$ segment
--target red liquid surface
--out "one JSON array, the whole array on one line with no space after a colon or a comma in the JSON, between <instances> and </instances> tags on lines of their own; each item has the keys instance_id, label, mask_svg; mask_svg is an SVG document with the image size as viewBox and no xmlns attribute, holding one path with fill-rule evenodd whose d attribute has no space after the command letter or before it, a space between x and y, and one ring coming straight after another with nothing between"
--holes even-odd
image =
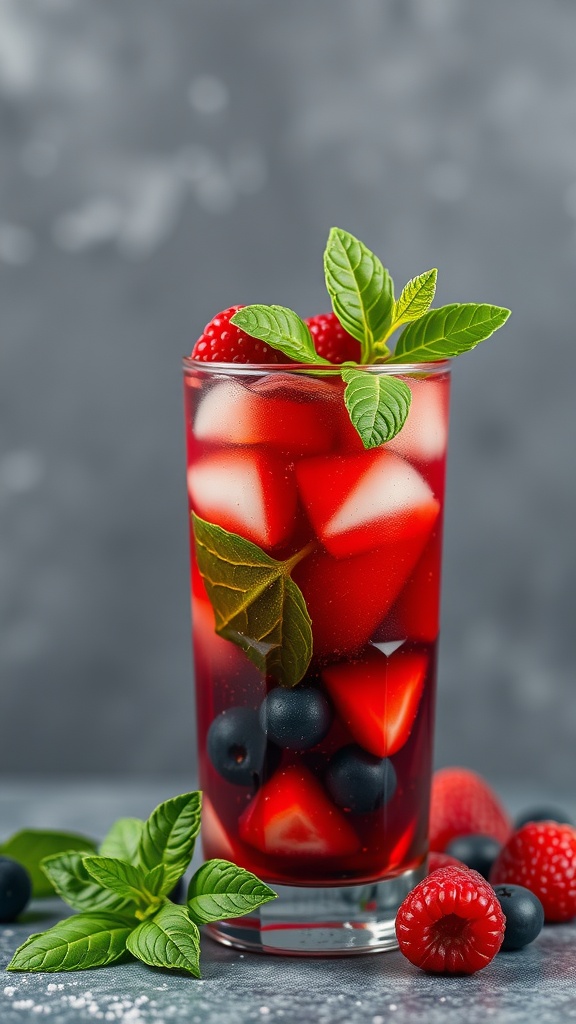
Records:
<instances>
[{"instance_id":1,"label":"red liquid surface","mask_svg":"<svg viewBox=\"0 0 576 1024\"><path fill-rule=\"evenodd\" d=\"M291 575L302 591L312 620L314 656L301 686L318 688L328 699L333 718L326 737L311 749L296 751L269 742L250 784L234 784L224 778L208 754L206 740L212 722L223 712L238 707L258 710L264 697L278 685L274 678L264 678L239 647L215 634L213 612L192 550L192 609L201 789L204 793L203 843L205 856L231 859L269 882L326 885L373 881L417 867L426 856L438 634L442 519L448 415L449 373L439 372L427 377L404 378L412 390L412 408L403 430L388 444L367 452L351 425L342 398L342 381L275 372L243 375L237 378L188 370L185 379L189 507L205 519L252 541L279 561L308 547ZM375 758L390 758L397 780L393 796L376 809L362 814L334 802L324 780L332 756L351 743Z\"/></svg>"}]
</instances>

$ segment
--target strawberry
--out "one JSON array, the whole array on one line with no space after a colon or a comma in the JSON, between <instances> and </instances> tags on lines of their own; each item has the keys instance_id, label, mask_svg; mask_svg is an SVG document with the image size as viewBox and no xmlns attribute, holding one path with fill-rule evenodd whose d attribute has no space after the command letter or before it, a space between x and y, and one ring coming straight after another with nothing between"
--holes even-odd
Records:
<instances>
[{"instance_id":1,"label":"strawberry","mask_svg":"<svg viewBox=\"0 0 576 1024\"><path fill-rule=\"evenodd\" d=\"M308 318L304 321L308 326L312 335L317 354L335 364L341 364L348 361L359 362L361 355L361 344L349 334L342 326L334 313L325 313Z\"/></svg>"},{"instance_id":2,"label":"strawberry","mask_svg":"<svg viewBox=\"0 0 576 1024\"><path fill-rule=\"evenodd\" d=\"M239 819L239 834L241 839L264 853L293 858L303 864L307 858L322 858L346 856L357 852L360 844L357 835L347 820L331 802L321 785L306 768L293 766L279 771L261 788Z\"/></svg>"},{"instance_id":3,"label":"strawberry","mask_svg":"<svg viewBox=\"0 0 576 1024\"><path fill-rule=\"evenodd\" d=\"M374 637L379 640L389 640L399 637L406 637L412 640L431 642L436 640L439 632L440 608L440 588L438 584L441 568L441 531L434 530L414 570L403 587L385 622Z\"/></svg>"},{"instance_id":4,"label":"strawberry","mask_svg":"<svg viewBox=\"0 0 576 1024\"><path fill-rule=\"evenodd\" d=\"M412 729L425 683L427 664L427 656L400 650L388 657L378 650L371 649L357 662L344 662L330 666L322 671L322 679L340 717L348 727L355 740L368 752L380 758L392 756L406 743Z\"/></svg>"},{"instance_id":5,"label":"strawberry","mask_svg":"<svg viewBox=\"0 0 576 1024\"><path fill-rule=\"evenodd\" d=\"M445 974L471 974L487 966L498 952L503 942L506 919L492 887L476 871L450 866L435 870L411 891L400 906L396 921L396 932L401 952L415 965L429 972Z\"/></svg>"},{"instance_id":6,"label":"strawberry","mask_svg":"<svg viewBox=\"0 0 576 1024\"><path fill-rule=\"evenodd\" d=\"M277 352L265 343L251 336L230 322L232 317L242 306L237 304L217 314L206 326L203 333L196 342L191 353L191 358L199 361L212 362L266 364L286 361L285 357L280 358Z\"/></svg>"},{"instance_id":7,"label":"strawberry","mask_svg":"<svg viewBox=\"0 0 576 1024\"><path fill-rule=\"evenodd\" d=\"M539 898L544 908L545 919L549 922L567 922L576 916L576 829L569 825L549 822L530 822L513 834L496 859L490 874L490 881L493 885L506 884L519 885L528 889Z\"/></svg>"},{"instance_id":8,"label":"strawberry","mask_svg":"<svg viewBox=\"0 0 576 1024\"><path fill-rule=\"evenodd\" d=\"M465 768L452 767L441 769L435 773L432 781L430 827L430 849L442 852L451 840L461 835L480 834L490 836L502 843L506 843L511 831L510 819L493 790L477 773Z\"/></svg>"}]
</instances>

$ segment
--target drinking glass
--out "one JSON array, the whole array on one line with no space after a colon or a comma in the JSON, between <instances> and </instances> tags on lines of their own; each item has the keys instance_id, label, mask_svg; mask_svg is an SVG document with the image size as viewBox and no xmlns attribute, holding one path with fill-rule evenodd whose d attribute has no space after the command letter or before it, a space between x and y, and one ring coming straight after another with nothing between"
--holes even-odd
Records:
<instances>
[{"instance_id":1,"label":"drinking glass","mask_svg":"<svg viewBox=\"0 0 576 1024\"><path fill-rule=\"evenodd\" d=\"M205 857L228 859L255 873L279 894L250 916L209 925L211 936L227 944L252 950L310 955L358 953L395 948L394 919L401 900L426 874L427 844L439 614L441 552L450 373L450 362L364 367L366 374L391 375L408 383L413 398L403 430L385 444L367 450L351 422L343 400L344 385L337 367L216 364L184 359L188 491L191 526L191 591L200 783L204 796L202 841Z\"/></svg>"}]
</instances>

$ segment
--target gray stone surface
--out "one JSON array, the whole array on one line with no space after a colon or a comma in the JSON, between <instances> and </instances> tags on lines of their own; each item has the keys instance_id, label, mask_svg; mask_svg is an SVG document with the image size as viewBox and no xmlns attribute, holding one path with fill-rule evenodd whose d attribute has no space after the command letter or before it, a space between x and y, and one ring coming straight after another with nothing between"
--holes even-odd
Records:
<instances>
[{"instance_id":1,"label":"gray stone surface","mask_svg":"<svg viewBox=\"0 0 576 1024\"><path fill-rule=\"evenodd\" d=\"M30 975L4 974L0 983L0 1019L3 1024L25 1024L45 1018L53 1024L79 1024L95 1020L116 1021L122 1024L263 1024L302 1024L314 1021L323 1024L441 1024L486 1024L487 1020L499 1024L564 1024L576 1017L576 925L547 926L536 941L521 953L500 954L486 969L469 978L430 977L409 964L399 952L349 958L301 959L239 953L203 939L202 981L150 969L135 963L78 973ZM105 783L35 782L14 784L6 780L0 789L0 820L2 835L20 826L56 825L82 830L99 837L117 815L147 815L156 802L181 790L184 780L172 779L163 784ZM33 904L20 924L0 927L0 967L5 966L15 949L31 932L46 929L62 915L63 905L54 900ZM504 788L503 792L512 811L524 805L533 794ZM576 811L573 798L566 809Z\"/></svg>"},{"instance_id":2,"label":"gray stone surface","mask_svg":"<svg viewBox=\"0 0 576 1024\"><path fill-rule=\"evenodd\" d=\"M576 582L574 436L576 217L576 8L566 0L298 0L285 4L255 0L0 0L0 764L6 772L188 772L193 760L186 533L179 359L215 311L234 302L281 301L306 315L326 307L320 257L330 224L347 226L380 252L398 282L434 264L440 267L439 301L486 300L510 305L515 313L504 334L460 362L455 370L451 461L449 472L437 756L442 763L463 761L496 775L560 783L574 775L576 633L572 620Z\"/></svg>"}]
</instances>

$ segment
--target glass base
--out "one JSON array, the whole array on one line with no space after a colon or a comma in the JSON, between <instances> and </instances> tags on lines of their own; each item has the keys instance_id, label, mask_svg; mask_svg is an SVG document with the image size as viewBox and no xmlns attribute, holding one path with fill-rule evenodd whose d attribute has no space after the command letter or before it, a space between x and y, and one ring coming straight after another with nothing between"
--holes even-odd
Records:
<instances>
[{"instance_id":1,"label":"glass base","mask_svg":"<svg viewBox=\"0 0 576 1024\"><path fill-rule=\"evenodd\" d=\"M396 949L395 919L398 908L405 897L427 874L426 864L420 867L383 881L355 886L327 887L296 887L271 884L279 897L263 906L253 915L208 925L207 930L210 936L223 944L250 951L303 956L326 956L362 954Z\"/></svg>"}]
</instances>

